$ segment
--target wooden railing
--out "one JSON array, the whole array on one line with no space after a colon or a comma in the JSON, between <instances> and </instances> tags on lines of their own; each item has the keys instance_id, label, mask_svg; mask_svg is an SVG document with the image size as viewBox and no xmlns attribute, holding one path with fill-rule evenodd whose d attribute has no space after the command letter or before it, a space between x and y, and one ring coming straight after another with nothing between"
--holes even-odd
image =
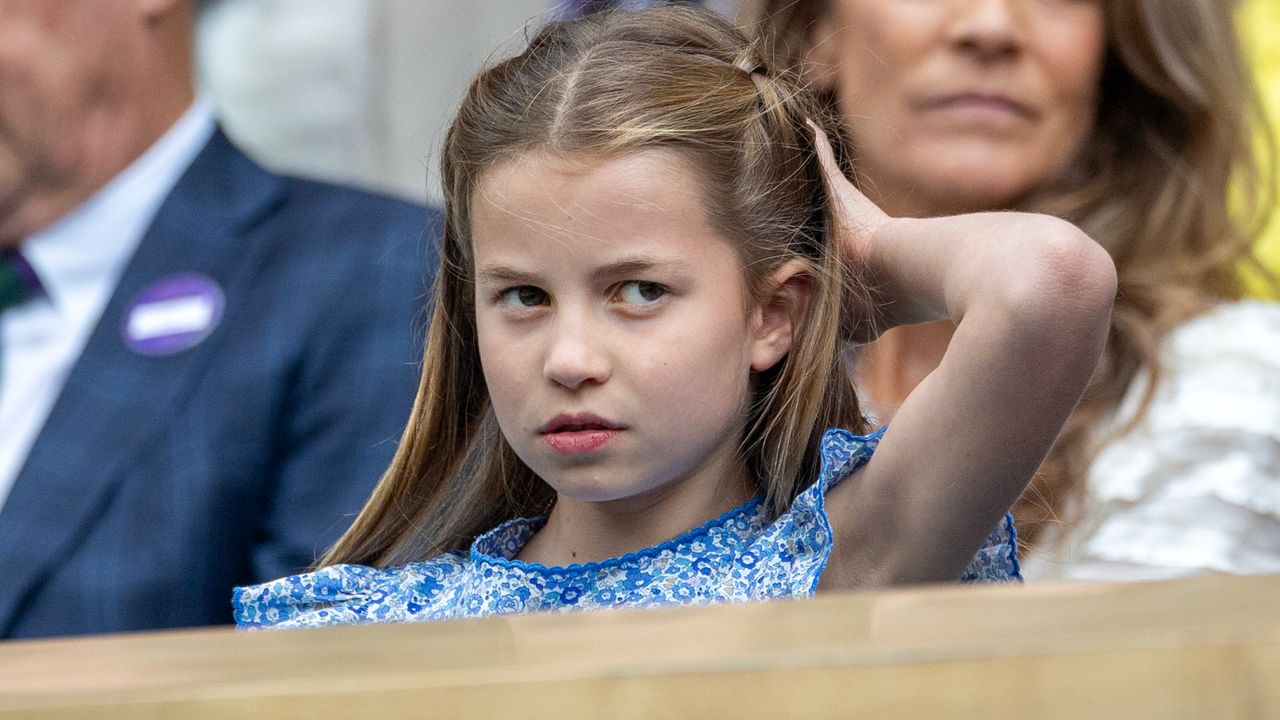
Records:
<instances>
[{"instance_id":1,"label":"wooden railing","mask_svg":"<svg viewBox=\"0 0 1280 720\"><path fill-rule=\"evenodd\" d=\"M1272 577L1210 577L1165 583L921 589L823 596L813 600L719 607L511 617L444 623L248 633L220 629L0 643L0 717L83 718L521 718L716 718L868 717L1002 720L1006 718L1280 718L1280 576Z\"/></svg>"}]
</instances>

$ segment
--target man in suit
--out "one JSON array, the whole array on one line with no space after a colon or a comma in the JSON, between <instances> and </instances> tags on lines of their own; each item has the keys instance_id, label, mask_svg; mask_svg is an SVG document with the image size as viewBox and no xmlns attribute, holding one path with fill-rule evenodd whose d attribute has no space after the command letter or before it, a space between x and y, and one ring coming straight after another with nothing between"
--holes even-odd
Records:
<instances>
[{"instance_id":1,"label":"man in suit","mask_svg":"<svg viewBox=\"0 0 1280 720\"><path fill-rule=\"evenodd\" d=\"M76 634L228 623L231 587L297 572L348 526L388 462L413 401L424 315L420 313L433 265L439 215L405 202L268 173L237 150L220 131L208 106L194 97L191 61L192 5L182 0L0 0L0 466L0 637Z\"/></svg>"}]
</instances>

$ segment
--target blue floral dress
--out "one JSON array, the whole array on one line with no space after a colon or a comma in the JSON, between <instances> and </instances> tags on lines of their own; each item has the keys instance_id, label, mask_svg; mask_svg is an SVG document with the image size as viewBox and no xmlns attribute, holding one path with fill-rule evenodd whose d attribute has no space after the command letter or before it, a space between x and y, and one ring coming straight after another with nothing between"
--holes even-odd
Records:
<instances>
[{"instance_id":1,"label":"blue floral dress","mask_svg":"<svg viewBox=\"0 0 1280 720\"><path fill-rule=\"evenodd\" d=\"M512 519L478 538L468 552L455 552L391 569L341 564L234 591L235 620L241 628L280 627L453 619L522 612L708 604L812 596L832 549L832 532L824 506L825 493L869 459L884 430L858 437L844 430L829 430L822 439L822 467L818 481L799 494L788 511L771 521L758 497L676 538L647 549L596 563L551 568L514 559L524 544L545 522L545 518ZM964 573L963 581L1021 581L1012 516L1006 515Z\"/></svg>"}]
</instances>

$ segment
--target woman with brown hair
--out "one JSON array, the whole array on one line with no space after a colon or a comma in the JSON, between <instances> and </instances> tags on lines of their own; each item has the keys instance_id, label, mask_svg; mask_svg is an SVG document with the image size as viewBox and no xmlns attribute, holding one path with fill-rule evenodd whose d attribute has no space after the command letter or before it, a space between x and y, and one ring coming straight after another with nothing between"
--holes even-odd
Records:
<instances>
[{"instance_id":1,"label":"woman with brown hair","mask_svg":"<svg viewBox=\"0 0 1280 720\"><path fill-rule=\"evenodd\" d=\"M1131 579L1164 577L1200 571L1280 572L1280 310L1268 303L1242 300L1240 269L1256 265L1251 243L1268 210L1273 180L1261 175L1254 153L1254 131L1264 126L1233 32L1232 3L1201 0L748 0L742 21L769 38L778 63L798 69L838 112L851 134L859 187L890 214L919 217L1002 208L1034 209L1068 219L1085 229L1110 252L1117 265L1119 289L1108 345L1087 391L1032 486L1014 509L1023 537L1039 550L1026 562L1027 577ZM884 419L942 359L955 328L944 323L898 328L861 350L856 383L874 411ZM991 282L1008 282L1008 273L993 267Z\"/></svg>"}]
</instances>

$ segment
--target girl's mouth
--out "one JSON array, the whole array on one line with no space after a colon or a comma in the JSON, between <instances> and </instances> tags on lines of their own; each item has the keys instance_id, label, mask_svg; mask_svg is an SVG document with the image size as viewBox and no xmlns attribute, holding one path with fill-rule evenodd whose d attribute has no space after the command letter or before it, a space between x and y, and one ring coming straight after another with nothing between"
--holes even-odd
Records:
<instances>
[{"instance_id":1,"label":"girl's mouth","mask_svg":"<svg viewBox=\"0 0 1280 720\"><path fill-rule=\"evenodd\" d=\"M539 431L547 444L554 452L564 455L577 455L596 451L614 439L625 427L588 413L580 414L561 414L542 426Z\"/></svg>"},{"instance_id":2,"label":"girl's mouth","mask_svg":"<svg viewBox=\"0 0 1280 720\"><path fill-rule=\"evenodd\" d=\"M545 441L552 450L559 454L570 455L582 454L592 452L602 447L614 438L621 431L615 430L596 429L550 433L544 435Z\"/></svg>"}]
</instances>

